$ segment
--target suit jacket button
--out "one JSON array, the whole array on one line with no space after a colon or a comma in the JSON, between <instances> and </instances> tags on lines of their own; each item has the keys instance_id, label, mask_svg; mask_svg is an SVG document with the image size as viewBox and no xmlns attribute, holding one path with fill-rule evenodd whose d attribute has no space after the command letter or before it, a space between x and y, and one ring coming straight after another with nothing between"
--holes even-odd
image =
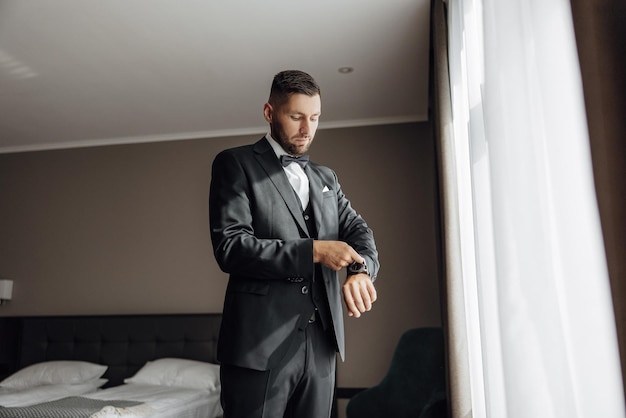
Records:
<instances>
[{"instance_id":1,"label":"suit jacket button","mask_svg":"<svg viewBox=\"0 0 626 418\"><path fill-rule=\"evenodd\" d=\"M304 285L306 286L303 286L301 290L302 294L307 294L309 290L308 287L309 286Z\"/></svg>"}]
</instances>

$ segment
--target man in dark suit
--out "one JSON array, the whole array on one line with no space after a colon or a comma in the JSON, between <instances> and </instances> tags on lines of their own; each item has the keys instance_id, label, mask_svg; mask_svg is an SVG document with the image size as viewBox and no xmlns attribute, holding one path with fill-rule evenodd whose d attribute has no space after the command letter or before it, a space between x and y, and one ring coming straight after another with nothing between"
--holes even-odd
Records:
<instances>
[{"instance_id":1,"label":"man in dark suit","mask_svg":"<svg viewBox=\"0 0 626 418\"><path fill-rule=\"evenodd\" d=\"M321 113L320 88L312 77L302 71L283 71L274 77L268 102L264 106L264 116L270 126L270 133L254 144L222 151L213 162L209 204L211 236L216 259L221 269L230 274L224 302L223 316L218 344L218 358L221 364L222 404L226 418L278 418L282 417L321 418L330 416L334 387L336 352L344 359L344 333L342 309L342 296L349 315L356 317L371 309L376 293L373 283L379 268L378 256L372 232L341 191L336 174L331 169L308 161L307 151L313 140ZM348 270L346 282L339 284L338 271L344 268Z\"/></svg>"}]
</instances>

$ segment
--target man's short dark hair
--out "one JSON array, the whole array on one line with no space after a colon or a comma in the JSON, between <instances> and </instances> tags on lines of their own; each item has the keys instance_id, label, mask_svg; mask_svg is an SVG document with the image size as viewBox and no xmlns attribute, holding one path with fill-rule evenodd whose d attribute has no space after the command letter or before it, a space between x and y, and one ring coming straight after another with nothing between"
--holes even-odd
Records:
<instances>
[{"instance_id":1,"label":"man's short dark hair","mask_svg":"<svg viewBox=\"0 0 626 418\"><path fill-rule=\"evenodd\" d=\"M290 94L298 93L310 96L321 95L319 86L312 76L302 71L296 70L288 70L277 73L274 77L271 88L270 95L268 102L273 106L280 106L288 101Z\"/></svg>"}]
</instances>

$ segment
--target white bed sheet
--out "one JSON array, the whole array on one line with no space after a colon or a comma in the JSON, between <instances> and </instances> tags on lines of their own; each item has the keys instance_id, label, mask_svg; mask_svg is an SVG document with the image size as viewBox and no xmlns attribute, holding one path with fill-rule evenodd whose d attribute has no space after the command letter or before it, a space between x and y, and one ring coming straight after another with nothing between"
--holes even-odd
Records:
<instances>
[{"instance_id":1,"label":"white bed sheet","mask_svg":"<svg viewBox=\"0 0 626 418\"><path fill-rule=\"evenodd\" d=\"M92 399L109 400L126 400L139 401L150 407L154 412L148 415L151 418L214 418L222 415L219 391L210 392L202 390L130 383L102 390L85 396ZM127 417L133 417L129 413Z\"/></svg>"},{"instance_id":2,"label":"white bed sheet","mask_svg":"<svg viewBox=\"0 0 626 418\"><path fill-rule=\"evenodd\" d=\"M93 392L100 386L107 381L103 379L98 381L89 382L85 384L69 385L64 384L54 385L44 385L23 389L0 388L0 406L9 407L15 407L28 406L40 403L57 400L65 397L76 396L81 396L88 393Z\"/></svg>"}]
</instances>

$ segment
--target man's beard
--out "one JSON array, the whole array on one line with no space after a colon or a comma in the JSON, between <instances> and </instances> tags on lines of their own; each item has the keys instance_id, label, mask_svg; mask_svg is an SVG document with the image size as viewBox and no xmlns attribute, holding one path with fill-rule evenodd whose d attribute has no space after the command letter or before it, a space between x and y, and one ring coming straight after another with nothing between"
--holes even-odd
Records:
<instances>
[{"instance_id":1,"label":"man's beard","mask_svg":"<svg viewBox=\"0 0 626 418\"><path fill-rule=\"evenodd\" d=\"M273 122L270 126L271 126L271 133L272 137L276 140L287 153L293 156L300 156L304 154L308 151L311 141L308 142L303 150L296 145L289 142L288 137L283 129L281 124L277 122Z\"/></svg>"}]
</instances>

